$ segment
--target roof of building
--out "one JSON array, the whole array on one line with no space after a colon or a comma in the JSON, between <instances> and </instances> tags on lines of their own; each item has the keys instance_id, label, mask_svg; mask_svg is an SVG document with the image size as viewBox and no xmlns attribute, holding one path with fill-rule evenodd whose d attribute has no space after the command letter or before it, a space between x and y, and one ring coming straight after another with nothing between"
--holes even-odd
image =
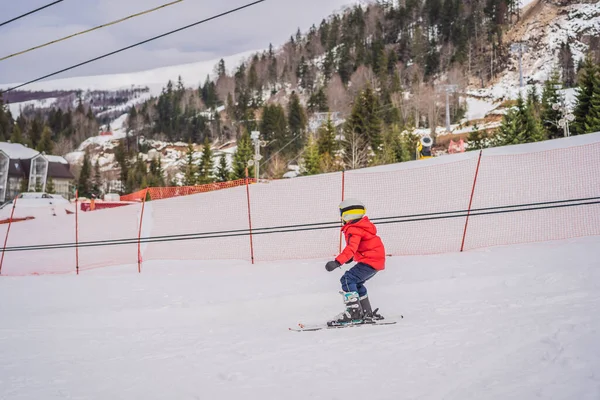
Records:
<instances>
[{"instance_id":1,"label":"roof of building","mask_svg":"<svg viewBox=\"0 0 600 400\"><path fill-rule=\"evenodd\" d=\"M9 163L9 168L8 175L14 177L27 178L29 176L31 165L31 159L11 159ZM56 162L48 162L48 177L52 177L54 179L67 179L71 180L76 178L75 177L70 170L68 163Z\"/></svg>"},{"instance_id":2,"label":"roof of building","mask_svg":"<svg viewBox=\"0 0 600 400\"><path fill-rule=\"evenodd\" d=\"M67 160L63 157L54 155L44 155L44 156L50 163L54 163L69 164Z\"/></svg>"},{"instance_id":3,"label":"roof of building","mask_svg":"<svg viewBox=\"0 0 600 400\"><path fill-rule=\"evenodd\" d=\"M68 165L63 163L57 162L48 162L48 177L52 177L54 179L75 179L75 176L71 172Z\"/></svg>"},{"instance_id":4,"label":"roof of building","mask_svg":"<svg viewBox=\"0 0 600 400\"><path fill-rule=\"evenodd\" d=\"M35 150L29 148L23 145L18 143L0 142L0 150L4 152L10 159L30 159L34 157L40 153Z\"/></svg>"}]
</instances>

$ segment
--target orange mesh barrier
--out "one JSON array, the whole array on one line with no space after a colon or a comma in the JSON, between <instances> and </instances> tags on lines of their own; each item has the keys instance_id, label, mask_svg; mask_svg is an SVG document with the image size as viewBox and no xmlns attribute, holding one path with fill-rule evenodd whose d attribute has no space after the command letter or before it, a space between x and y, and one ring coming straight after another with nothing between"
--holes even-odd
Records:
<instances>
[{"instance_id":1,"label":"orange mesh barrier","mask_svg":"<svg viewBox=\"0 0 600 400\"><path fill-rule=\"evenodd\" d=\"M120 201L143 201L144 198L146 193L146 189L143 189L136 192L129 194L120 196Z\"/></svg>"},{"instance_id":2,"label":"orange mesh barrier","mask_svg":"<svg viewBox=\"0 0 600 400\"><path fill-rule=\"evenodd\" d=\"M208 184L192 186L157 187L148 188L149 196L151 200L157 200L189 195L236 187L245 185L245 179L223 182L217 182ZM143 201L146 194L146 188L133 193L121 196L120 201ZM249 179L249 183L257 183L254 178Z\"/></svg>"},{"instance_id":3,"label":"orange mesh barrier","mask_svg":"<svg viewBox=\"0 0 600 400\"><path fill-rule=\"evenodd\" d=\"M204 193L229 188L231 188L245 185L245 179L244 179L225 182L217 182L208 184L193 186L169 187L155 187L149 188L150 199L157 200L181 196L186 196L194 194ZM140 199L143 199L144 191L136 192L136 196L141 196ZM255 183L255 179L249 179L249 183Z\"/></svg>"}]
</instances>

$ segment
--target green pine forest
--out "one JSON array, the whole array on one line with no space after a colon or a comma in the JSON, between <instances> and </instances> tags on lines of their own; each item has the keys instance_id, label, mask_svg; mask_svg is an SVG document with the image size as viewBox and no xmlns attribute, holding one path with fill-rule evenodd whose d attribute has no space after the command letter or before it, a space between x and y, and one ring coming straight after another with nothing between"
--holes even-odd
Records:
<instances>
[{"instance_id":1,"label":"green pine forest","mask_svg":"<svg viewBox=\"0 0 600 400\"><path fill-rule=\"evenodd\" d=\"M254 152L249 133L258 129L267 145L261 149L261 178L281 178L291 162L300 165L302 174L307 175L413 160L418 137L411 132L416 128L434 129L445 124L445 113L438 87L444 84L487 86L505 69L511 56L505 34L521 18L517 0L400 0L379 1L368 6L356 6L313 25L308 32L297 31L276 51L273 45L230 70L222 59L215 67L215 80L207 78L198 88L190 88L181 80L166 83L160 95L130 109L127 126L132 135L149 139L190 143L181 168L182 182L166 181L160 159L144 162L138 153L148 150L124 141L115 149L115 159L119 166L123 194L146 187L176 184L191 185L243 178L248 161ZM577 98L570 130L571 135L600 131L600 80L599 53L592 51L576 66L568 43L562 43L555 71L539 93L532 90L509 105L500 128L494 131L479 130L476 124L468 136L469 150L552 139L562 137L561 114L551 106L562 101L558 87L577 87ZM39 150L58 154L70 151L86 138L97 134L100 123L88 107L80 102L76 110L53 109L46 113L13 118L0 98L0 139L26 144ZM87 154L80 170L77 185L83 195L100 192L98 165L93 166ZM234 140L238 143L230 169L224 157L213 157L211 147ZM450 95L450 123L456 123L464 117L466 111L459 101L459 92ZM316 130L309 129L309 120L317 113L331 113ZM195 160L193 144L202 144L202 157ZM336 124L336 115L345 122Z\"/></svg>"}]
</instances>

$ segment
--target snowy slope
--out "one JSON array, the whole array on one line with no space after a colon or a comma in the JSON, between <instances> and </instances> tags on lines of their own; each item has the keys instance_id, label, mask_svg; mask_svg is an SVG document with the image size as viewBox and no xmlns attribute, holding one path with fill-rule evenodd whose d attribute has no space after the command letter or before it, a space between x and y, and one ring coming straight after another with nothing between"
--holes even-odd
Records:
<instances>
[{"instance_id":1,"label":"snowy slope","mask_svg":"<svg viewBox=\"0 0 600 400\"><path fill-rule=\"evenodd\" d=\"M508 43L521 41L529 47L523 55L523 72L525 87L521 90L519 83L518 54L512 54L508 68L497 77L496 83L486 88L473 88L467 92L478 97L485 97L493 101L498 101L517 98L520 92L525 93L529 88L536 86L541 94L541 84L549 77L553 70L558 68L558 53L562 42L569 43L572 52L575 65L583 58L588 48L586 36L592 37L600 35L600 2L590 3L574 3L560 8L548 1L539 2L529 1L530 15L525 18L506 34L506 39Z\"/></svg>"},{"instance_id":2,"label":"snowy slope","mask_svg":"<svg viewBox=\"0 0 600 400\"><path fill-rule=\"evenodd\" d=\"M195 87L204 82L207 75L213 76L215 67L220 59L216 59L194 63L159 68L140 72L78 77L62 79L47 80L28 85L21 90L42 90L46 91L55 90L109 90L130 89L134 87L149 87L151 95L157 96L170 79L175 83L180 75L186 86ZM246 58L258 51L254 50L223 57L227 67L230 69ZM19 83L0 83L0 89L6 89Z\"/></svg>"},{"instance_id":3,"label":"snowy slope","mask_svg":"<svg viewBox=\"0 0 600 400\"><path fill-rule=\"evenodd\" d=\"M299 321L311 323L326 320L341 311L341 298L337 293L341 271L325 272L325 259L258 264L213 261L145 263L141 276L134 265L85 272L78 276L3 277L0 281L0 398L8 400L65 398L80 399L285 399L290 400L351 398L376 400L407 399L505 400L510 399L597 400L600 396L600 350L597 339L600 328L600 271L598 267L600 237L506 247L450 255L388 258L387 269L368 283L373 305L386 317L405 315L399 325L299 333L286 330Z\"/></svg>"}]
</instances>

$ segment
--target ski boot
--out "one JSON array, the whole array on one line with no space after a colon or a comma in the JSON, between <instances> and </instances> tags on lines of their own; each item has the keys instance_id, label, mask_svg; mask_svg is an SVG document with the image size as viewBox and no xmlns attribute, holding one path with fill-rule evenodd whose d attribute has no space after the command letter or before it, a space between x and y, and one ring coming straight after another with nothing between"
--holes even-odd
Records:
<instances>
[{"instance_id":1,"label":"ski boot","mask_svg":"<svg viewBox=\"0 0 600 400\"><path fill-rule=\"evenodd\" d=\"M369 297L368 299L368 294L363 295L365 296L360 297L360 304L363 311L363 319L367 322L371 322L384 319L383 315L378 314L378 308L373 311L371 307Z\"/></svg>"},{"instance_id":2,"label":"ski boot","mask_svg":"<svg viewBox=\"0 0 600 400\"><path fill-rule=\"evenodd\" d=\"M358 292L340 292L344 298L344 303L346 307L345 311L339 314L331 320L327 322L327 326L331 326L353 324L358 324L363 323L363 313L360 302Z\"/></svg>"}]
</instances>

